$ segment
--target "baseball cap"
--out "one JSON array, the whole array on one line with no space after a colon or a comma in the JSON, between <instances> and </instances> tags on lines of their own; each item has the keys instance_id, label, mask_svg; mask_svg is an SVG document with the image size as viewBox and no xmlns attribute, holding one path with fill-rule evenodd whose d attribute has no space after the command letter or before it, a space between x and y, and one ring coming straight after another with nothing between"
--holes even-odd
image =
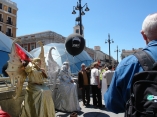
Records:
<instances>
[{"instance_id":1,"label":"baseball cap","mask_svg":"<svg viewBox=\"0 0 157 117\"><path fill-rule=\"evenodd\" d=\"M83 62L81 65L82 68L82 66L86 66Z\"/></svg>"}]
</instances>

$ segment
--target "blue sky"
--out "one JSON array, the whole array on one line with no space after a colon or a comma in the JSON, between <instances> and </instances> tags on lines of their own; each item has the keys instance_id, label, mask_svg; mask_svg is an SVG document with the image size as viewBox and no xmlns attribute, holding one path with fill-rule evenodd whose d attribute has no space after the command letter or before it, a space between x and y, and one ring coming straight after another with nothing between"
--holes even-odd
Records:
<instances>
[{"instance_id":1,"label":"blue sky","mask_svg":"<svg viewBox=\"0 0 157 117\"><path fill-rule=\"evenodd\" d=\"M90 10L89 12L85 12L85 16L82 17L82 21L85 29L84 34L86 41L86 46L92 48L95 46L100 46L102 51L108 54L108 50L109 46L104 41L108 39L108 35L110 32L110 37L115 41L111 45L111 56L117 60L117 53L113 51L115 51L117 47L121 50L123 49L130 50L133 48L137 49L145 47L145 43L140 33L142 23L144 19L147 15L152 13L157 12L157 0L82 0L82 7L86 2ZM23 35L46 31L49 30L56 32L66 37L73 33L73 28L75 25L75 19L79 14L78 10L76 15L71 14L71 13L78 0L11 0L17 4L18 9L17 18L17 36L21 36ZM119 52L119 61L121 60L120 57L121 52Z\"/></svg>"}]
</instances>

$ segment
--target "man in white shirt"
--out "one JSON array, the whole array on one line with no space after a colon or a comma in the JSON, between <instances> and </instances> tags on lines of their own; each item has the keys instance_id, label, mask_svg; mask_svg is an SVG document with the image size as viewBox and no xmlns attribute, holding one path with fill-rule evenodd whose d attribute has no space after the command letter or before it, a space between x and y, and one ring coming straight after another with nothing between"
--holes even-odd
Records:
<instances>
[{"instance_id":1,"label":"man in white shirt","mask_svg":"<svg viewBox=\"0 0 157 117\"><path fill-rule=\"evenodd\" d=\"M114 73L114 71L112 69L112 65L110 65L109 64L108 69L106 72L104 72L103 76L103 80L107 80L105 81L107 86L108 87L109 87L112 79L112 77ZM103 85L105 85L104 83ZM105 92L106 92L106 91L105 90Z\"/></svg>"},{"instance_id":2,"label":"man in white shirt","mask_svg":"<svg viewBox=\"0 0 157 117\"><path fill-rule=\"evenodd\" d=\"M111 82L112 78L112 77L114 73L114 71L112 69L112 65L110 65L109 64L108 69L105 73L104 71L103 78L106 78L107 84L108 88Z\"/></svg>"},{"instance_id":3,"label":"man in white shirt","mask_svg":"<svg viewBox=\"0 0 157 117\"><path fill-rule=\"evenodd\" d=\"M112 65L110 65L109 64L108 69L103 75L103 79L104 77L106 79L107 87L109 87L112 79L112 77L114 73L114 71L112 69Z\"/></svg>"},{"instance_id":4,"label":"man in white shirt","mask_svg":"<svg viewBox=\"0 0 157 117\"><path fill-rule=\"evenodd\" d=\"M90 84L91 83L92 92L93 102L94 107L97 107L102 108L102 103L101 90L100 83L99 72L98 68L99 68L98 62L96 62L92 65L95 67L91 70L91 77L90 82L91 80Z\"/></svg>"},{"instance_id":5,"label":"man in white shirt","mask_svg":"<svg viewBox=\"0 0 157 117\"><path fill-rule=\"evenodd\" d=\"M114 73L114 71L112 69L112 65L109 65L108 68L108 70L103 73L102 80L102 99L104 99L104 94L106 93L107 89L109 86L112 79L112 77Z\"/></svg>"}]
</instances>

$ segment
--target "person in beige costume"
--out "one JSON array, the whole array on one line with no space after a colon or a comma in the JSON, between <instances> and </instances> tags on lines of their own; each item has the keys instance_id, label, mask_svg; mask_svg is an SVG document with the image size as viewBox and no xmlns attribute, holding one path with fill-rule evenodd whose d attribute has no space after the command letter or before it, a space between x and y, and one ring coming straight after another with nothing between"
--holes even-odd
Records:
<instances>
[{"instance_id":1,"label":"person in beige costume","mask_svg":"<svg viewBox=\"0 0 157 117\"><path fill-rule=\"evenodd\" d=\"M11 83L13 86L16 85L16 94L13 99L17 99L20 95L23 87L23 83L24 83L26 78L28 78L28 84L26 88L26 91L23 103L22 104L22 111L20 114L21 117L55 117L55 111L54 104L52 99L52 95L50 90L44 83L44 79L48 78L47 77L45 70L42 68L44 59L40 56L43 55L43 48L42 46L41 52L39 56L41 58L37 58L29 59L29 58L22 48L22 47L17 44L15 39L15 41L13 42L11 54L9 55L10 59L8 62L8 67L6 71L11 79ZM23 58L21 57L26 56ZM21 54L18 53L20 52ZM26 58L28 59L23 59ZM15 82L16 80L16 84Z\"/></svg>"}]
</instances>

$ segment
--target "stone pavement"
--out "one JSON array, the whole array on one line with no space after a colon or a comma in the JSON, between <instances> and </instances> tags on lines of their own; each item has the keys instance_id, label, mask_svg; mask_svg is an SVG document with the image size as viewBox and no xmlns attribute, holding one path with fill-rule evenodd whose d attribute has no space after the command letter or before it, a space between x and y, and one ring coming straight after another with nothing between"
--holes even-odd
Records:
<instances>
[{"instance_id":1,"label":"stone pavement","mask_svg":"<svg viewBox=\"0 0 157 117\"><path fill-rule=\"evenodd\" d=\"M81 111L79 112L78 113L78 117L124 117L124 113L116 114L115 114L111 112L106 111L105 108L100 109L98 108L94 108L93 105L87 106L89 107L83 106L81 105L83 104L81 100L80 101L79 103L81 107ZM56 110L56 117L70 117L70 114L72 113L68 113L59 111ZM92 98L90 102L92 105Z\"/></svg>"}]
</instances>

